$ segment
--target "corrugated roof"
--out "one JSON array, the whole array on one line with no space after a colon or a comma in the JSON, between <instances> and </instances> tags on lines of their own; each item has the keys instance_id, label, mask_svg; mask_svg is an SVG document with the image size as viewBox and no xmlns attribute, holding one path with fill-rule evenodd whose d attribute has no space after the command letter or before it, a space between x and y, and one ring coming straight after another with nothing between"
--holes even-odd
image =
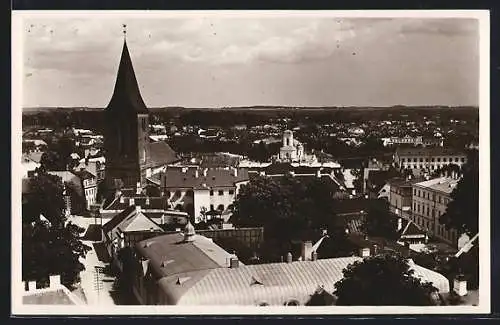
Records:
<instances>
[{"instance_id":1,"label":"corrugated roof","mask_svg":"<svg viewBox=\"0 0 500 325\"><path fill-rule=\"evenodd\" d=\"M138 84L128 49L126 41L124 41L122 53L113 94L106 110L131 111L137 113L147 114L148 112L147 108L140 93Z\"/></svg>"},{"instance_id":2,"label":"corrugated roof","mask_svg":"<svg viewBox=\"0 0 500 325\"><path fill-rule=\"evenodd\" d=\"M62 289L48 290L42 290L38 292L30 294L29 293L23 296L23 304L36 305L76 305L75 299L72 299L66 291Z\"/></svg>"},{"instance_id":3,"label":"corrugated roof","mask_svg":"<svg viewBox=\"0 0 500 325\"><path fill-rule=\"evenodd\" d=\"M285 263L277 263L241 266L237 268L219 268L211 271L195 284L179 299L178 304L187 305L258 305L263 302L272 305L282 305L289 300L296 300L303 304L307 302L318 287L323 286L328 292L333 292L335 283L343 277L342 271L350 264L362 258L356 257L341 258ZM258 280L256 284L254 279Z\"/></svg>"},{"instance_id":4,"label":"corrugated roof","mask_svg":"<svg viewBox=\"0 0 500 325\"><path fill-rule=\"evenodd\" d=\"M248 180L248 169L238 168L238 175L234 177L233 170L220 168L212 169L207 169L207 176L204 176L203 169L191 168L186 168L184 173L182 168L176 167L168 167L163 176L162 183L164 188L195 188L193 189L228 187L234 187L235 183ZM198 177L196 177L196 171L198 171Z\"/></svg>"}]
</instances>

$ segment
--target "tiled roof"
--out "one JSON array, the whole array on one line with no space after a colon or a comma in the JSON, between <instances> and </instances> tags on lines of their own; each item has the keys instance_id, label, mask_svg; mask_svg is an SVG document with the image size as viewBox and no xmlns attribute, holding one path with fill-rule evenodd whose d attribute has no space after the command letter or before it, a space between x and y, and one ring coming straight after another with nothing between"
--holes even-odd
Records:
<instances>
[{"instance_id":1,"label":"tiled roof","mask_svg":"<svg viewBox=\"0 0 500 325\"><path fill-rule=\"evenodd\" d=\"M410 147L406 148L407 147L399 147L395 152L400 156L439 156L456 155L460 155L465 156L465 152L455 150L451 148L437 147L418 147L414 148Z\"/></svg>"},{"instance_id":2,"label":"tiled roof","mask_svg":"<svg viewBox=\"0 0 500 325\"><path fill-rule=\"evenodd\" d=\"M141 96L138 84L131 60L126 41L125 40L123 47L121 58L119 66L113 95L108 105L107 110L113 110L134 111L132 112L147 114L148 112L147 108Z\"/></svg>"},{"instance_id":3,"label":"tiled roof","mask_svg":"<svg viewBox=\"0 0 500 325\"><path fill-rule=\"evenodd\" d=\"M207 176L204 176L203 169L190 168L186 168L184 173L182 168L176 167L168 167L163 176L162 184L164 188L192 188L194 189L228 187L234 187L235 183L245 181L249 179L247 169L238 168L237 176L234 176L232 169L224 169L220 168L214 169L207 169ZM196 177L196 169L198 172L198 177Z\"/></svg>"},{"instance_id":4,"label":"tiled roof","mask_svg":"<svg viewBox=\"0 0 500 325\"><path fill-rule=\"evenodd\" d=\"M156 166L169 164L175 162L179 160L179 158L176 153L167 143L163 141L153 142L149 143L150 158L153 165Z\"/></svg>"}]
</instances>

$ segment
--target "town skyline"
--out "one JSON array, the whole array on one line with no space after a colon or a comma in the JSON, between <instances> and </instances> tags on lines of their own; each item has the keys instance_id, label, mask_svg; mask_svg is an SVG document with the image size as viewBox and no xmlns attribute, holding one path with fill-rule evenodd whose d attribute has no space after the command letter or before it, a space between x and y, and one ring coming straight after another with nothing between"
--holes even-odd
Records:
<instances>
[{"instance_id":1,"label":"town skyline","mask_svg":"<svg viewBox=\"0 0 500 325\"><path fill-rule=\"evenodd\" d=\"M139 19L101 18L86 19L62 18L33 18L25 21L24 31L25 41L23 107L104 107L111 96L120 50L123 43L122 24L127 23L127 41L141 91L148 107L206 107L279 106L306 107L329 106L429 106L478 106L479 80L478 20L458 18L360 18L262 17L235 19L202 15L198 18Z\"/></svg>"}]
</instances>

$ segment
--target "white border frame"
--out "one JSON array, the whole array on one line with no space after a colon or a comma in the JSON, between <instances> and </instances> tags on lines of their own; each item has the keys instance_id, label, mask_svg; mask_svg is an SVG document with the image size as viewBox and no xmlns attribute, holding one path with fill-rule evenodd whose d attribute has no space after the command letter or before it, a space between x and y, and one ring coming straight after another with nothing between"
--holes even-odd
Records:
<instances>
[{"instance_id":1,"label":"white border frame","mask_svg":"<svg viewBox=\"0 0 500 325\"><path fill-rule=\"evenodd\" d=\"M365 11L360 10L344 11L227 11L98 11L12 11L12 18L12 139L11 165L12 169L11 183L12 203L12 261L12 277L11 282L12 314L19 315L153 315L163 314L168 315L270 315L274 314L291 315L299 314L322 315L335 315L418 314L490 314L490 275L491 271L490 260L490 134L489 126L490 98L489 70L490 36L490 16L488 10L393 10L385 11L381 10ZM150 18L185 18L203 15L230 16L234 18L248 16L276 16L301 17L314 15L314 17L365 18L471 18L479 20L480 61L479 102L480 125L479 146L480 177L479 182L480 193L479 204L479 219L480 237L480 271L479 306L402 307L379 306L375 307L273 307L269 306L261 307L198 306L194 307L174 306L118 306L114 308L95 306L22 306L21 250L21 179L15 176L20 174L22 118L23 64L20 53L23 53L23 39L20 32L23 28L23 19L33 17L49 17L62 14L66 18L87 17L91 15L93 19L119 15L125 18L135 18L140 16Z\"/></svg>"}]
</instances>

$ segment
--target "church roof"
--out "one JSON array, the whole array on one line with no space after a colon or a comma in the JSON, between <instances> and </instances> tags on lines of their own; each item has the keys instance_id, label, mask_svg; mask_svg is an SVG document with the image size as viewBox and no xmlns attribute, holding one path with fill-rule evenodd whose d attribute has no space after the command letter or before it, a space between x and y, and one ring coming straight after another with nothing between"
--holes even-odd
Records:
<instances>
[{"instance_id":1,"label":"church roof","mask_svg":"<svg viewBox=\"0 0 500 325\"><path fill-rule=\"evenodd\" d=\"M150 158L153 165L157 166L169 164L180 160L175 151L165 142L153 142L148 144L150 149Z\"/></svg>"},{"instance_id":2,"label":"church roof","mask_svg":"<svg viewBox=\"0 0 500 325\"><path fill-rule=\"evenodd\" d=\"M123 47L121 58L119 66L113 95L108 105L107 109L115 109L147 114L148 112L147 108L141 96L138 84L126 42L125 40Z\"/></svg>"}]
</instances>

